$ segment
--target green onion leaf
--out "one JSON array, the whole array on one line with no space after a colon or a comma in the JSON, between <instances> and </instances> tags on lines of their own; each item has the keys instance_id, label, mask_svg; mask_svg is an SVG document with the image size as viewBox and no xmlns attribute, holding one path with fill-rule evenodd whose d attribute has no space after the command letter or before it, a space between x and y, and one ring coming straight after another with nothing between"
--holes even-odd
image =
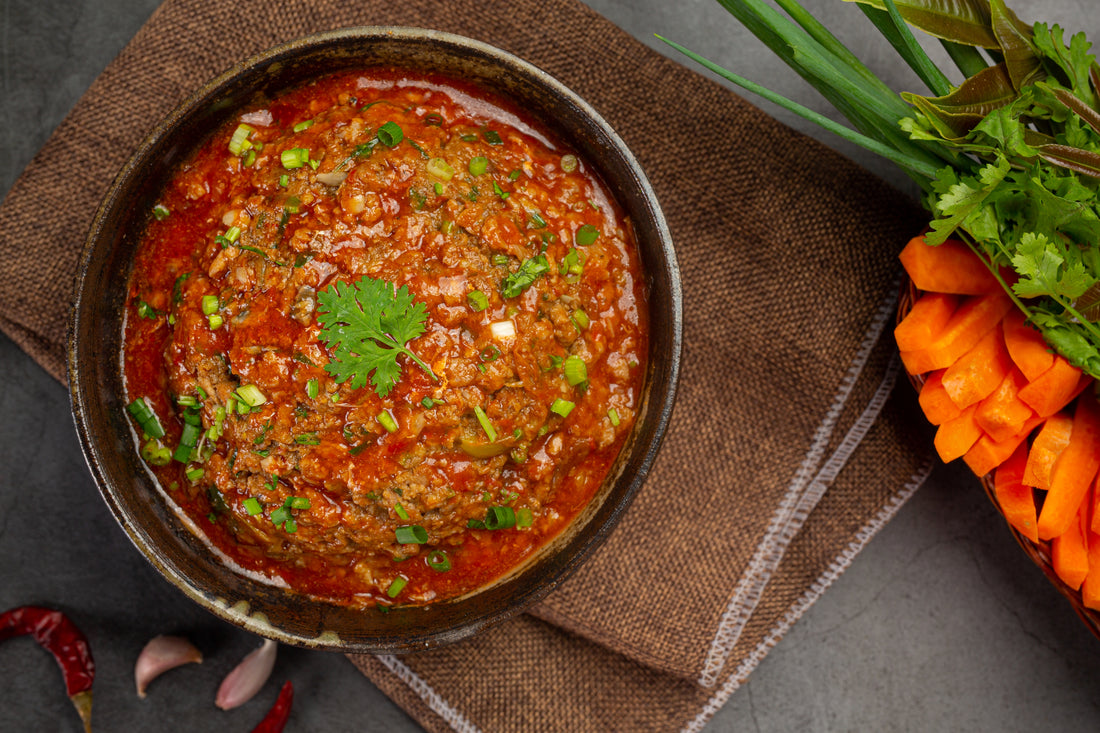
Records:
<instances>
[{"instance_id":1,"label":"green onion leaf","mask_svg":"<svg viewBox=\"0 0 1100 733\"><path fill-rule=\"evenodd\" d=\"M245 510L251 517L261 513L263 510L262 506L256 497L249 497L242 502L242 505Z\"/></svg>"},{"instance_id":2,"label":"green onion leaf","mask_svg":"<svg viewBox=\"0 0 1100 733\"><path fill-rule=\"evenodd\" d=\"M509 529L516 525L516 518L514 510L510 507L504 506L494 506L489 508L485 521L485 528L491 530Z\"/></svg>"},{"instance_id":3,"label":"green onion leaf","mask_svg":"<svg viewBox=\"0 0 1100 733\"><path fill-rule=\"evenodd\" d=\"M618 427L620 423L620 418L618 413L615 408L610 408L607 412L608 417L613 427Z\"/></svg>"},{"instance_id":4,"label":"green onion leaf","mask_svg":"<svg viewBox=\"0 0 1100 733\"><path fill-rule=\"evenodd\" d=\"M254 131L249 125L241 123L235 130L231 137L228 147L230 153L235 156L239 156L253 146L248 140Z\"/></svg>"},{"instance_id":5,"label":"green onion leaf","mask_svg":"<svg viewBox=\"0 0 1100 733\"><path fill-rule=\"evenodd\" d=\"M579 227L575 234L575 241L578 246L588 246L594 244L599 236L599 231L594 225L586 224Z\"/></svg>"},{"instance_id":6,"label":"green onion leaf","mask_svg":"<svg viewBox=\"0 0 1100 733\"><path fill-rule=\"evenodd\" d=\"M307 381L306 388L307 396L311 399L316 399L319 394L319 383L317 378L311 378Z\"/></svg>"},{"instance_id":7,"label":"green onion leaf","mask_svg":"<svg viewBox=\"0 0 1100 733\"><path fill-rule=\"evenodd\" d=\"M435 400L430 397L424 397L421 402L422 406L426 408L431 409L435 404Z\"/></svg>"},{"instance_id":8,"label":"green onion leaf","mask_svg":"<svg viewBox=\"0 0 1100 733\"><path fill-rule=\"evenodd\" d=\"M502 139L497 131L490 129L482 129L482 135L485 141L491 145L502 145L503 143Z\"/></svg>"},{"instance_id":9,"label":"green onion leaf","mask_svg":"<svg viewBox=\"0 0 1100 733\"><path fill-rule=\"evenodd\" d=\"M403 520L409 520L409 515L400 502L396 502L394 506L394 510L398 517Z\"/></svg>"},{"instance_id":10,"label":"green onion leaf","mask_svg":"<svg viewBox=\"0 0 1100 733\"><path fill-rule=\"evenodd\" d=\"M475 312L479 312L485 310L489 305L488 297L485 293L479 290L474 290L467 295L468 306Z\"/></svg>"},{"instance_id":11,"label":"green onion leaf","mask_svg":"<svg viewBox=\"0 0 1100 733\"><path fill-rule=\"evenodd\" d=\"M238 399L250 408L254 408L266 403L267 398L259 388L251 384L246 384L239 387L235 393Z\"/></svg>"},{"instance_id":12,"label":"green onion leaf","mask_svg":"<svg viewBox=\"0 0 1100 733\"><path fill-rule=\"evenodd\" d=\"M448 164L446 160L437 157L429 160L426 166L428 174L443 181L450 181L454 175L454 170L452 166Z\"/></svg>"},{"instance_id":13,"label":"green onion leaf","mask_svg":"<svg viewBox=\"0 0 1100 733\"><path fill-rule=\"evenodd\" d=\"M586 381L587 377L586 365L584 361L581 357L574 355L569 355L564 362L564 372L567 382L572 386L576 386Z\"/></svg>"},{"instance_id":14,"label":"green onion leaf","mask_svg":"<svg viewBox=\"0 0 1100 733\"><path fill-rule=\"evenodd\" d=\"M427 542L428 538L427 532L421 525L408 525L395 528L395 535L396 541L400 544L423 544Z\"/></svg>"},{"instance_id":15,"label":"green onion leaf","mask_svg":"<svg viewBox=\"0 0 1100 733\"><path fill-rule=\"evenodd\" d=\"M436 549L430 552L427 556L426 560L429 567L438 572L448 572L452 567L451 561L448 555L445 551Z\"/></svg>"},{"instance_id":16,"label":"green onion leaf","mask_svg":"<svg viewBox=\"0 0 1100 733\"><path fill-rule=\"evenodd\" d=\"M528 507L522 507L516 511L516 527L529 527L533 525L533 515L532 510Z\"/></svg>"},{"instance_id":17,"label":"green onion leaf","mask_svg":"<svg viewBox=\"0 0 1100 733\"><path fill-rule=\"evenodd\" d=\"M310 119L296 124L293 127L293 132L298 133L306 130L310 128L314 124L314 120Z\"/></svg>"},{"instance_id":18,"label":"green onion leaf","mask_svg":"<svg viewBox=\"0 0 1100 733\"><path fill-rule=\"evenodd\" d=\"M479 176L483 174L487 171L488 163L488 159L483 156L476 156L470 160L468 167L470 174L474 176Z\"/></svg>"},{"instance_id":19,"label":"green onion leaf","mask_svg":"<svg viewBox=\"0 0 1100 733\"><path fill-rule=\"evenodd\" d=\"M294 509L307 509L311 508L311 503L309 497L288 497L284 504L287 508Z\"/></svg>"},{"instance_id":20,"label":"green onion leaf","mask_svg":"<svg viewBox=\"0 0 1100 733\"><path fill-rule=\"evenodd\" d=\"M401 577L396 577L390 584L386 591L389 598L393 599L397 597L407 584L407 580Z\"/></svg>"},{"instance_id":21,"label":"green onion leaf","mask_svg":"<svg viewBox=\"0 0 1100 733\"><path fill-rule=\"evenodd\" d=\"M578 329L582 330L586 329L590 325L590 321L589 317L584 310L578 308L573 312L572 317L573 321L578 328Z\"/></svg>"},{"instance_id":22,"label":"green onion leaf","mask_svg":"<svg viewBox=\"0 0 1100 733\"><path fill-rule=\"evenodd\" d=\"M152 213L155 219L159 221L163 220L170 215L170 210L162 204L157 203L153 208Z\"/></svg>"},{"instance_id":23,"label":"green onion leaf","mask_svg":"<svg viewBox=\"0 0 1100 733\"><path fill-rule=\"evenodd\" d=\"M550 411L564 418L568 416L575 407L575 403L564 399L558 398L551 404Z\"/></svg>"},{"instance_id":24,"label":"green onion leaf","mask_svg":"<svg viewBox=\"0 0 1100 733\"><path fill-rule=\"evenodd\" d=\"M378 414L376 418L381 425L390 433L395 433L398 429L398 424L392 415L388 411L384 410Z\"/></svg>"},{"instance_id":25,"label":"green onion leaf","mask_svg":"<svg viewBox=\"0 0 1100 733\"><path fill-rule=\"evenodd\" d=\"M303 167L309 161L309 150L304 148L291 148L283 151L280 156L281 162L285 169L294 169Z\"/></svg>"},{"instance_id":26,"label":"green onion leaf","mask_svg":"<svg viewBox=\"0 0 1100 733\"><path fill-rule=\"evenodd\" d=\"M204 295L201 300L201 307L203 314L208 315L215 313L218 308L219 300L217 296L213 295Z\"/></svg>"},{"instance_id":27,"label":"green onion leaf","mask_svg":"<svg viewBox=\"0 0 1100 733\"><path fill-rule=\"evenodd\" d=\"M399 144L405 138L402 129L396 122L388 121L378 129L377 136L379 142L387 147L392 148Z\"/></svg>"},{"instance_id":28,"label":"green onion leaf","mask_svg":"<svg viewBox=\"0 0 1100 733\"><path fill-rule=\"evenodd\" d=\"M475 415L478 421L486 435L490 443L495 442L497 438L497 433L483 409L479 406L475 406L474 409Z\"/></svg>"}]
</instances>

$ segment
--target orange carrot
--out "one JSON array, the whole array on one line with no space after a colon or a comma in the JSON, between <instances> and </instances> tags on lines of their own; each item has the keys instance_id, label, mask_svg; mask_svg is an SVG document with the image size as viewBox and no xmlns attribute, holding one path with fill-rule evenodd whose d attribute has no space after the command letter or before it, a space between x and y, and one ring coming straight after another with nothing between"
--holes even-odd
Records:
<instances>
[{"instance_id":1,"label":"orange carrot","mask_svg":"<svg viewBox=\"0 0 1100 733\"><path fill-rule=\"evenodd\" d=\"M1082 379L1082 372L1060 356L1055 356L1052 366L1027 385L1019 390L1019 398L1040 416L1045 417L1053 414L1070 403L1089 381Z\"/></svg>"},{"instance_id":2,"label":"orange carrot","mask_svg":"<svg viewBox=\"0 0 1100 733\"><path fill-rule=\"evenodd\" d=\"M1033 410L1019 399L1017 392L1027 384L1027 380L1017 368L1011 368L1002 382L994 392L980 402L975 418L978 424L993 441L1002 441L1020 432L1025 422L1035 414Z\"/></svg>"},{"instance_id":3,"label":"orange carrot","mask_svg":"<svg viewBox=\"0 0 1100 733\"><path fill-rule=\"evenodd\" d=\"M1092 495L1085 500L1090 507L1089 520L1085 530L1086 541L1088 548L1089 573L1084 580L1081 590L1083 604L1088 608L1100 611L1100 536L1095 527L1100 519L1100 514L1097 510L1096 502L1100 495L1095 482L1092 489Z\"/></svg>"},{"instance_id":4,"label":"orange carrot","mask_svg":"<svg viewBox=\"0 0 1100 733\"><path fill-rule=\"evenodd\" d=\"M1038 331L1027 324L1023 315L1017 309L1013 309L1005 317L1002 323L1005 344L1012 360L1029 381L1033 381L1053 365L1054 353Z\"/></svg>"},{"instance_id":5,"label":"orange carrot","mask_svg":"<svg viewBox=\"0 0 1100 733\"><path fill-rule=\"evenodd\" d=\"M947 326L952 315L958 306L959 298L951 294L928 292L917 299L910 311L895 329L894 334L899 350L908 351L926 348L935 342Z\"/></svg>"},{"instance_id":6,"label":"orange carrot","mask_svg":"<svg viewBox=\"0 0 1100 733\"><path fill-rule=\"evenodd\" d=\"M954 313L940 337L927 348L911 351L901 351L902 361L910 374L921 374L952 365L997 326L1006 313L1013 307L1012 301L1002 291L987 295L966 299Z\"/></svg>"},{"instance_id":7,"label":"orange carrot","mask_svg":"<svg viewBox=\"0 0 1100 733\"><path fill-rule=\"evenodd\" d=\"M994 327L972 348L945 370L942 379L944 388L956 405L963 409L982 400L994 392L1002 383L1010 370L1012 363L1004 346L1000 330Z\"/></svg>"},{"instance_id":8,"label":"orange carrot","mask_svg":"<svg viewBox=\"0 0 1100 733\"><path fill-rule=\"evenodd\" d=\"M1033 489L1023 483L1023 476L1028 455L1027 446L1022 441L1011 456L995 469L994 492L1006 521L1019 532L1034 542L1038 542L1037 527L1037 513Z\"/></svg>"},{"instance_id":9,"label":"orange carrot","mask_svg":"<svg viewBox=\"0 0 1100 733\"><path fill-rule=\"evenodd\" d=\"M1047 493L1039 518L1038 526L1040 539L1048 540L1065 533L1073 522L1084 499L1100 468L1100 407L1091 393L1086 393L1077 400L1069 444L1054 465L1051 475L1050 489Z\"/></svg>"},{"instance_id":10,"label":"orange carrot","mask_svg":"<svg viewBox=\"0 0 1100 733\"><path fill-rule=\"evenodd\" d=\"M1049 491L1052 470L1056 462L1069 443L1074 418L1069 413L1060 412L1047 418L1030 448L1022 480L1026 485Z\"/></svg>"},{"instance_id":11,"label":"orange carrot","mask_svg":"<svg viewBox=\"0 0 1100 733\"><path fill-rule=\"evenodd\" d=\"M918 395L918 401L927 420L934 425L939 425L946 421L957 417L962 411L951 399L943 387L942 380L943 370L938 370L927 375Z\"/></svg>"},{"instance_id":12,"label":"orange carrot","mask_svg":"<svg viewBox=\"0 0 1100 733\"><path fill-rule=\"evenodd\" d=\"M1060 579L1074 590L1080 589L1089 572L1089 551L1086 538L1088 529L1086 525L1087 502L1082 501L1077 513L1073 516L1065 532L1053 538L1051 545L1051 556L1053 568Z\"/></svg>"},{"instance_id":13,"label":"orange carrot","mask_svg":"<svg viewBox=\"0 0 1100 733\"><path fill-rule=\"evenodd\" d=\"M937 246L926 245L923 237L918 236L909 242L899 256L903 266L916 287L921 290L932 292L977 295L1001 291L1000 283L965 243L957 240L948 240Z\"/></svg>"},{"instance_id":14,"label":"orange carrot","mask_svg":"<svg viewBox=\"0 0 1100 733\"><path fill-rule=\"evenodd\" d=\"M966 454L982 435L981 431L974 419L977 405L972 405L961 412L959 416L944 422L939 426L934 439L935 447L943 462L949 462Z\"/></svg>"},{"instance_id":15,"label":"orange carrot","mask_svg":"<svg viewBox=\"0 0 1100 733\"><path fill-rule=\"evenodd\" d=\"M1041 422L1042 418L1034 417L1026 421L1018 433L1000 441L994 441L988 434L982 434L964 456L964 460L974 473L980 477L984 476L1007 460Z\"/></svg>"}]
</instances>

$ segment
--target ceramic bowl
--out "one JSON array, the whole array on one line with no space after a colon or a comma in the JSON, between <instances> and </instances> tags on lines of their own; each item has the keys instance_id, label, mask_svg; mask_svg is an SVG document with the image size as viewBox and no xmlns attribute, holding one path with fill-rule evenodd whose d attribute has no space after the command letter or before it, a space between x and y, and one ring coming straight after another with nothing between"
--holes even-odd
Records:
<instances>
[{"instance_id":1,"label":"ceramic bowl","mask_svg":"<svg viewBox=\"0 0 1100 733\"><path fill-rule=\"evenodd\" d=\"M77 277L68 348L68 370L74 419L89 468L110 510L134 544L164 576L190 598L227 621L264 636L295 645L352 652L408 652L459 640L512 616L550 592L606 538L644 480L656 454L671 413L679 370L682 323L680 281L669 232L651 187L623 141L591 107L563 85L530 64L486 44L440 32L400 28L356 28L316 35L282 45L242 62L198 90L158 125L125 165L104 198L88 234ZM634 224L648 281L651 315L649 366L638 420L613 469L590 505L569 527L517 573L462 599L421 607L397 607L387 613L351 609L312 599L250 578L229 569L199 536L189 531L141 461L125 408L120 352L126 285L145 216L174 167L212 131L259 94L271 96L321 74L376 65L405 67L445 74L481 85L520 105L593 163Z\"/></svg>"}]
</instances>

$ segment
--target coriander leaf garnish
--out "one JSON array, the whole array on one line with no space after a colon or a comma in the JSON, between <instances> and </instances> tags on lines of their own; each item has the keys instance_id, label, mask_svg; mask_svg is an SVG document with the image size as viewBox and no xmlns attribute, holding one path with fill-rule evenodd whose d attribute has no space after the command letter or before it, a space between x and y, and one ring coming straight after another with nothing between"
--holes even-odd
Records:
<instances>
[{"instance_id":1,"label":"coriander leaf garnish","mask_svg":"<svg viewBox=\"0 0 1100 733\"><path fill-rule=\"evenodd\" d=\"M539 254L524 261L516 272L509 274L502 283L502 294L504 298L516 297L534 283L536 279L550 270L548 259L544 254Z\"/></svg>"},{"instance_id":2,"label":"coriander leaf garnish","mask_svg":"<svg viewBox=\"0 0 1100 733\"><path fill-rule=\"evenodd\" d=\"M415 301L405 285L397 289L393 283L364 276L356 283L337 282L318 293L318 321L322 327L319 338L333 351L333 358L324 368L340 383L350 380L351 387L357 389L366 386L369 379L379 397L387 396L400 377L402 368L396 357L403 353L424 370L435 382L439 380L431 368L407 348L406 344L424 333L427 310L423 303Z\"/></svg>"}]
</instances>

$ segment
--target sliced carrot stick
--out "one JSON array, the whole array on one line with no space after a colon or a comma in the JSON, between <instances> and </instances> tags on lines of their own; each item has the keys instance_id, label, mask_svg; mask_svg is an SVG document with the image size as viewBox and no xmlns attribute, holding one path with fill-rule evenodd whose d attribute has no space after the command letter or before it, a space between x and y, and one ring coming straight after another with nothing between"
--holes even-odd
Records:
<instances>
[{"instance_id":1,"label":"sliced carrot stick","mask_svg":"<svg viewBox=\"0 0 1100 733\"><path fill-rule=\"evenodd\" d=\"M1042 418L1034 417L1025 422L1019 433L1000 441L994 441L988 434L982 434L964 456L964 460L974 473L980 477L984 476L1007 460L1037 426L1042 422Z\"/></svg>"},{"instance_id":2,"label":"sliced carrot stick","mask_svg":"<svg viewBox=\"0 0 1100 733\"><path fill-rule=\"evenodd\" d=\"M1088 502L1082 501L1065 532L1053 538L1051 544L1051 556L1053 568L1060 579L1075 590L1080 589L1089 572L1089 552L1086 538L1087 534L1086 518Z\"/></svg>"},{"instance_id":3,"label":"sliced carrot stick","mask_svg":"<svg viewBox=\"0 0 1100 733\"><path fill-rule=\"evenodd\" d=\"M918 401L927 420L934 425L939 425L946 421L957 417L962 411L951 399L943 387L942 380L943 370L938 370L927 375L918 395Z\"/></svg>"},{"instance_id":4,"label":"sliced carrot stick","mask_svg":"<svg viewBox=\"0 0 1100 733\"><path fill-rule=\"evenodd\" d=\"M1002 324L1005 343L1012 360L1029 381L1034 381L1054 363L1054 353L1038 331L1026 323L1024 315L1014 308L1005 317Z\"/></svg>"},{"instance_id":5,"label":"sliced carrot stick","mask_svg":"<svg viewBox=\"0 0 1100 733\"><path fill-rule=\"evenodd\" d=\"M1074 418L1067 412L1060 412L1047 418L1031 446L1023 476L1023 481L1026 485L1049 491L1052 470L1058 459L1069 443Z\"/></svg>"},{"instance_id":6,"label":"sliced carrot stick","mask_svg":"<svg viewBox=\"0 0 1100 733\"><path fill-rule=\"evenodd\" d=\"M947 326L959 303L959 299L956 295L934 292L928 292L917 299L909 312L895 329L894 334L899 350L908 351L926 348L933 344Z\"/></svg>"},{"instance_id":7,"label":"sliced carrot stick","mask_svg":"<svg viewBox=\"0 0 1100 733\"><path fill-rule=\"evenodd\" d=\"M969 298L962 302L937 340L927 348L913 351L901 351L902 361L910 374L920 374L948 367L954 363L997 326L1006 313L1013 307L1012 301L1001 291L987 295Z\"/></svg>"},{"instance_id":8,"label":"sliced carrot stick","mask_svg":"<svg viewBox=\"0 0 1100 733\"><path fill-rule=\"evenodd\" d=\"M1004 346L1000 329L994 327L972 348L945 370L942 379L944 388L956 405L963 409L982 400L994 392L1004 380L1013 365Z\"/></svg>"},{"instance_id":9,"label":"sliced carrot stick","mask_svg":"<svg viewBox=\"0 0 1100 733\"><path fill-rule=\"evenodd\" d=\"M1023 483L1023 476L1028 455L1027 445L1021 442L1011 456L996 468L994 480L994 492L1006 521L1019 532L1033 542L1038 542L1037 527L1037 513L1033 489Z\"/></svg>"},{"instance_id":10,"label":"sliced carrot stick","mask_svg":"<svg viewBox=\"0 0 1100 733\"><path fill-rule=\"evenodd\" d=\"M1025 422L1035 415L1034 411L1019 399L1018 394L1019 390L1028 384L1022 372L1013 367L996 390L980 402L975 418L978 424L993 441L1002 441L1020 432Z\"/></svg>"},{"instance_id":11,"label":"sliced carrot stick","mask_svg":"<svg viewBox=\"0 0 1100 733\"><path fill-rule=\"evenodd\" d=\"M959 416L940 424L934 439L935 447L943 462L949 462L966 454L982 435L981 431L974 419L977 405L972 405L961 412Z\"/></svg>"},{"instance_id":12,"label":"sliced carrot stick","mask_svg":"<svg viewBox=\"0 0 1100 733\"><path fill-rule=\"evenodd\" d=\"M1019 390L1019 398L1042 417L1051 415L1069 404L1085 385L1088 380L1082 380L1082 372L1060 356L1055 356L1052 366L1027 385Z\"/></svg>"},{"instance_id":13,"label":"sliced carrot stick","mask_svg":"<svg viewBox=\"0 0 1100 733\"><path fill-rule=\"evenodd\" d=\"M1001 285L980 259L960 240L948 240L937 246L926 245L923 237L918 236L910 241L899 255L903 266L916 287L921 290L932 292L977 295L1001 291Z\"/></svg>"},{"instance_id":14,"label":"sliced carrot stick","mask_svg":"<svg viewBox=\"0 0 1100 733\"><path fill-rule=\"evenodd\" d=\"M1086 392L1077 400L1069 443L1052 470L1050 488L1046 496L1040 515L1038 525L1040 539L1048 540L1065 533L1073 522L1084 499L1100 468L1100 406L1090 392Z\"/></svg>"},{"instance_id":15,"label":"sliced carrot stick","mask_svg":"<svg viewBox=\"0 0 1100 733\"><path fill-rule=\"evenodd\" d=\"M1081 587L1082 600L1085 607L1096 610L1100 610L1100 534L1091 529L1086 528L1086 539L1088 550L1089 571Z\"/></svg>"}]
</instances>

